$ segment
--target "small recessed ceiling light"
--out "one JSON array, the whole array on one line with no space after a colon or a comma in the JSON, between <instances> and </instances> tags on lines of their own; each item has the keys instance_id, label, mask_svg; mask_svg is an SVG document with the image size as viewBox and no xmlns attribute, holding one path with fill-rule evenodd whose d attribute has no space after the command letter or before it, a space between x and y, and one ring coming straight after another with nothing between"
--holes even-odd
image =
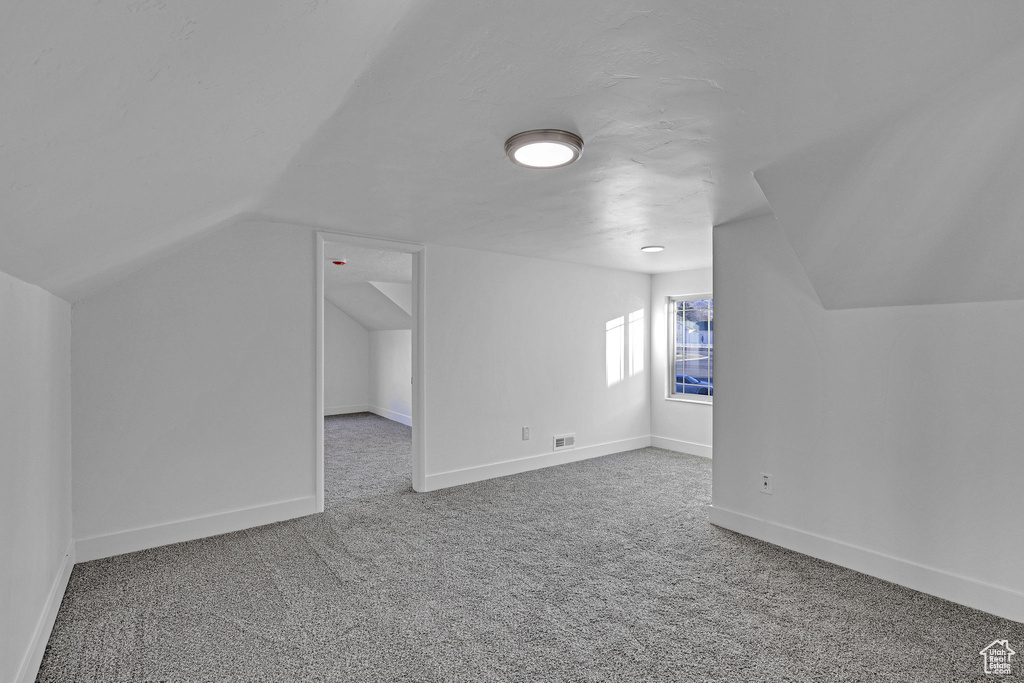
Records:
<instances>
[{"instance_id":1,"label":"small recessed ceiling light","mask_svg":"<svg viewBox=\"0 0 1024 683\"><path fill-rule=\"evenodd\" d=\"M663 246L657 246L654 245L650 246L645 246L641 248L641 251L647 253L654 253L663 251L666 248Z\"/></svg>"},{"instance_id":2,"label":"small recessed ceiling light","mask_svg":"<svg viewBox=\"0 0 1024 683\"><path fill-rule=\"evenodd\" d=\"M581 156L584 141L577 135L566 131L550 129L541 129L519 133L509 138L505 144L505 153L514 164L530 168L555 168L565 166L574 162Z\"/></svg>"}]
</instances>

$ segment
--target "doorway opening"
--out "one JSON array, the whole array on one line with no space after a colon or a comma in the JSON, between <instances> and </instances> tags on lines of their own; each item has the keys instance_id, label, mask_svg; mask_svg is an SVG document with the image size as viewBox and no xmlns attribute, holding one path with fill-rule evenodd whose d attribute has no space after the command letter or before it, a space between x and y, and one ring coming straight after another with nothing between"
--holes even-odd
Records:
<instances>
[{"instance_id":1,"label":"doorway opening","mask_svg":"<svg viewBox=\"0 0 1024 683\"><path fill-rule=\"evenodd\" d=\"M407 473L415 490L423 491L424 473L422 438L422 246L333 233L319 233L317 255L317 443L316 484L318 509L323 512L325 495L324 429L326 416L370 413L411 428L412 434Z\"/></svg>"}]
</instances>

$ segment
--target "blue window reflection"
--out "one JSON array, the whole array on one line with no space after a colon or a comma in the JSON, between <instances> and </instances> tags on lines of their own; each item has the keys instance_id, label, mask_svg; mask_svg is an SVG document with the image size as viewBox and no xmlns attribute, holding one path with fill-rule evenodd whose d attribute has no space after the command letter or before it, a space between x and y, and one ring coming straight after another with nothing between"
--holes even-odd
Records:
<instances>
[{"instance_id":1,"label":"blue window reflection","mask_svg":"<svg viewBox=\"0 0 1024 683\"><path fill-rule=\"evenodd\" d=\"M709 396L713 396L713 298L699 300L680 300L675 302L675 393Z\"/></svg>"}]
</instances>

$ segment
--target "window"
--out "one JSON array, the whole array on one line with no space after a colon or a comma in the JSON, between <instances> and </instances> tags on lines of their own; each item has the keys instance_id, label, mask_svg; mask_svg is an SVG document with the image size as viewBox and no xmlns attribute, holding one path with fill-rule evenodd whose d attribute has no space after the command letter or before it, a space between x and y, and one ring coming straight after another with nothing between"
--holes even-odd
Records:
<instances>
[{"instance_id":1,"label":"window","mask_svg":"<svg viewBox=\"0 0 1024 683\"><path fill-rule=\"evenodd\" d=\"M700 402L711 402L713 395L713 297L709 294L669 298L670 355L669 397Z\"/></svg>"}]
</instances>

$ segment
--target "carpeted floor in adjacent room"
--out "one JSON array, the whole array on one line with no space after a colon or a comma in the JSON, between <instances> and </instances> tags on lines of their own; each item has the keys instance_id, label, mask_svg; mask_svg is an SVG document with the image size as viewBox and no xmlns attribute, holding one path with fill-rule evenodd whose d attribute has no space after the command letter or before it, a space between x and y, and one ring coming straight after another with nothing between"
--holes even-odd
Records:
<instances>
[{"instance_id":1,"label":"carpeted floor in adjacent room","mask_svg":"<svg viewBox=\"0 0 1024 683\"><path fill-rule=\"evenodd\" d=\"M710 502L711 462L650 448L426 494L412 492L409 477L410 428L370 414L327 418L327 511L323 514L221 536L76 565L37 681L474 681L984 681L979 650L998 637L1024 647L1024 626L922 594L713 527L704 508Z\"/></svg>"}]
</instances>

